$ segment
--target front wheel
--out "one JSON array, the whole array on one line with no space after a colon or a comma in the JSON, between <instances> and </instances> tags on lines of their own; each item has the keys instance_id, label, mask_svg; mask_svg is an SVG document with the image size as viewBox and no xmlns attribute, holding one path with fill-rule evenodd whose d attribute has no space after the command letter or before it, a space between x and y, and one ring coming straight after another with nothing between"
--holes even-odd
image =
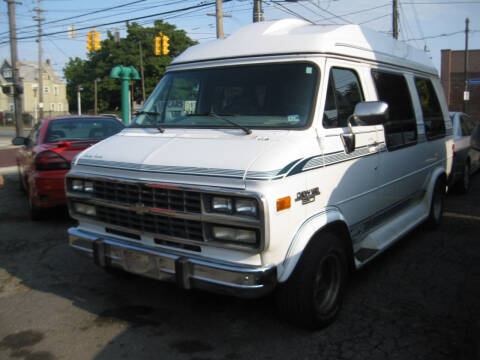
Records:
<instances>
[{"instance_id":1,"label":"front wheel","mask_svg":"<svg viewBox=\"0 0 480 360\"><path fill-rule=\"evenodd\" d=\"M341 307L348 276L347 254L342 241L336 235L326 232L313 239L304 252L294 271L288 280L280 286L277 292L277 302L279 309L291 323L310 329L316 329L324 327L334 321Z\"/></svg>"}]
</instances>

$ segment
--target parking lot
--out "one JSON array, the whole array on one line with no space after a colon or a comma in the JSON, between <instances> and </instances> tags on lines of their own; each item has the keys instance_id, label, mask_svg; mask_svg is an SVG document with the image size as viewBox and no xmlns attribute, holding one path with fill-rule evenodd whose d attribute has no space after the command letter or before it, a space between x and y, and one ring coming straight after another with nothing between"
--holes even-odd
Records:
<instances>
[{"instance_id":1,"label":"parking lot","mask_svg":"<svg viewBox=\"0 0 480 360\"><path fill-rule=\"evenodd\" d=\"M66 229L74 224L64 208L49 212L46 219L40 222L29 221L25 197L20 190L15 173L5 175L6 183L0 194L0 359L227 359L480 359L480 174L473 175L471 192L467 195L452 194L447 197L444 221L440 228L432 231L421 226L367 267L353 275L343 308L337 321L328 328L317 332L301 330L284 322L276 311L273 296L255 300L243 300L197 291L180 290L176 286L134 276L115 277L94 266L91 260L76 254L67 246Z\"/></svg>"}]
</instances>

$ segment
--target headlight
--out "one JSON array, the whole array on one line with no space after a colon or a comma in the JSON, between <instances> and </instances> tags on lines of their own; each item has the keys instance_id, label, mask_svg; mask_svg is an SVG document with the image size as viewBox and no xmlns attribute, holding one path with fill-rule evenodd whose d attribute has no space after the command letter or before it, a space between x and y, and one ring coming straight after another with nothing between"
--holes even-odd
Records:
<instances>
[{"instance_id":1,"label":"headlight","mask_svg":"<svg viewBox=\"0 0 480 360\"><path fill-rule=\"evenodd\" d=\"M72 178L70 187L72 191L93 193L94 189L93 181L89 180L77 179L73 179Z\"/></svg>"},{"instance_id":2,"label":"headlight","mask_svg":"<svg viewBox=\"0 0 480 360\"><path fill-rule=\"evenodd\" d=\"M72 182L72 190L77 191L83 191L84 187L83 183L84 184L83 180L78 179L74 179Z\"/></svg>"},{"instance_id":3,"label":"headlight","mask_svg":"<svg viewBox=\"0 0 480 360\"><path fill-rule=\"evenodd\" d=\"M256 217L257 213L257 205L255 200L249 199L242 199L238 198L240 199L235 199L235 212L240 215L246 215Z\"/></svg>"},{"instance_id":4,"label":"headlight","mask_svg":"<svg viewBox=\"0 0 480 360\"><path fill-rule=\"evenodd\" d=\"M212 235L214 239L218 241L235 242L251 245L257 245L257 231L235 228L219 226L212 226Z\"/></svg>"},{"instance_id":5,"label":"headlight","mask_svg":"<svg viewBox=\"0 0 480 360\"><path fill-rule=\"evenodd\" d=\"M232 199L230 198L220 197L214 196L212 199L212 210L215 212L227 213L231 213L232 211Z\"/></svg>"},{"instance_id":6,"label":"headlight","mask_svg":"<svg viewBox=\"0 0 480 360\"><path fill-rule=\"evenodd\" d=\"M91 216L96 216L96 210L94 206L82 203L74 203L73 205L75 212L79 213L80 214Z\"/></svg>"},{"instance_id":7,"label":"headlight","mask_svg":"<svg viewBox=\"0 0 480 360\"><path fill-rule=\"evenodd\" d=\"M84 184L84 191L87 192L93 192L93 182L91 181L85 181Z\"/></svg>"},{"instance_id":8,"label":"headlight","mask_svg":"<svg viewBox=\"0 0 480 360\"><path fill-rule=\"evenodd\" d=\"M219 213L236 215L253 217L257 217L258 213L258 207L256 199L246 198L234 197L212 196L210 209L212 212Z\"/></svg>"}]
</instances>

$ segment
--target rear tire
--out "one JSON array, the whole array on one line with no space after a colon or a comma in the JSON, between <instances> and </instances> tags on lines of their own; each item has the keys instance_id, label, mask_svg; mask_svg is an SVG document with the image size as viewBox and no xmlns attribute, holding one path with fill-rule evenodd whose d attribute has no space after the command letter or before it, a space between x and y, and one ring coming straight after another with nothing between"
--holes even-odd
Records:
<instances>
[{"instance_id":1,"label":"rear tire","mask_svg":"<svg viewBox=\"0 0 480 360\"><path fill-rule=\"evenodd\" d=\"M21 170L18 170L18 174L19 188L22 192L26 192L26 189L24 184L23 177L20 171Z\"/></svg>"},{"instance_id":2,"label":"rear tire","mask_svg":"<svg viewBox=\"0 0 480 360\"><path fill-rule=\"evenodd\" d=\"M470 167L468 162L464 163L464 167L461 181L459 182L458 183L457 188L460 193L464 194L468 192L470 187Z\"/></svg>"},{"instance_id":3,"label":"rear tire","mask_svg":"<svg viewBox=\"0 0 480 360\"><path fill-rule=\"evenodd\" d=\"M29 215L31 220L34 221L38 221L42 219L43 217L43 213L42 209L38 207L34 204L33 200L30 195L31 194L27 194L28 204Z\"/></svg>"},{"instance_id":4,"label":"rear tire","mask_svg":"<svg viewBox=\"0 0 480 360\"><path fill-rule=\"evenodd\" d=\"M325 327L334 321L341 307L349 270L346 250L343 242L334 233L324 232L312 240L310 244L306 247L300 260L290 277L284 284L280 285L277 291L277 305L287 320L294 324L311 330Z\"/></svg>"},{"instance_id":5,"label":"rear tire","mask_svg":"<svg viewBox=\"0 0 480 360\"><path fill-rule=\"evenodd\" d=\"M429 216L427 220L427 226L431 228L437 228L441 223L442 219L444 202L445 192L445 183L442 178L438 178L435 184L433 191L430 207L430 211Z\"/></svg>"}]
</instances>

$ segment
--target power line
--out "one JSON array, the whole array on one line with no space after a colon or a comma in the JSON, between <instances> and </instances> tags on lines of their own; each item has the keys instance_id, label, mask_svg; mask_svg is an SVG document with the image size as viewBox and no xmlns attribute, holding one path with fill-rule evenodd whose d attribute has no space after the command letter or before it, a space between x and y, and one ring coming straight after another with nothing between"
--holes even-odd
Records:
<instances>
[{"instance_id":1,"label":"power line","mask_svg":"<svg viewBox=\"0 0 480 360\"><path fill-rule=\"evenodd\" d=\"M348 16L365 12L378 9L389 6L390 8L391 4L392 3L385 3L387 4L376 6L377 7L368 8L352 12L339 15L340 16L345 17L343 16ZM325 20L329 20L334 19L339 17L337 16L333 17L323 19Z\"/></svg>"},{"instance_id":2,"label":"power line","mask_svg":"<svg viewBox=\"0 0 480 360\"><path fill-rule=\"evenodd\" d=\"M66 18L49 21L42 23L45 25L73 19L94 14L111 10L141 2L148 1L146 0L139 0L125 4L118 5L113 7L106 8L99 10L94 11L83 14L81 14L74 16L68 17ZM31 26L26 26L22 28L24 29L36 27L36 25L29 25ZM5 33L0 33L1 36Z\"/></svg>"},{"instance_id":3,"label":"power line","mask_svg":"<svg viewBox=\"0 0 480 360\"><path fill-rule=\"evenodd\" d=\"M309 2L321 10L329 14L329 15L339 19L345 22L350 24L352 22L348 20L343 18L344 17L335 14L326 9L322 8L319 4L316 4L312 1L314 0L310 0Z\"/></svg>"},{"instance_id":4,"label":"power line","mask_svg":"<svg viewBox=\"0 0 480 360\"><path fill-rule=\"evenodd\" d=\"M171 14L184 11L215 5L215 2L210 3L202 3L195 5L187 7L163 12L149 15L141 16L133 18L125 19L119 21L107 22L109 23L96 24L75 29L77 30L82 30L89 29L93 27L99 27L111 25L133 21L158 16ZM50 36L52 35L68 33L68 30L46 33L42 34L42 36ZM36 36L25 36L23 37L17 37L18 40L30 39ZM9 42L5 41L0 43L0 45ZM231 0L224 0L224 2L233 1Z\"/></svg>"},{"instance_id":5,"label":"power line","mask_svg":"<svg viewBox=\"0 0 480 360\"><path fill-rule=\"evenodd\" d=\"M368 20L358 23L358 25L361 25L375 21L386 17L391 16L391 13L386 13L388 14L385 14L381 16L376 17L369 20Z\"/></svg>"},{"instance_id":6,"label":"power line","mask_svg":"<svg viewBox=\"0 0 480 360\"><path fill-rule=\"evenodd\" d=\"M302 19L308 22L313 23L313 22L300 14L296 12L281 4L281 1L266 1L266 3L269 3L278 8L279 7L285 12L289 13L289 14Z\"/></svg>"},{"instance_id":7,"label":"power line","mask_svg":"<svg viewBox=\"0 0 480 360\"><path fill-rule=\"evenodd\" d=\"M452 36L458 34L462 34L466 31L463 30L459 30L461 31L457 31L449 33L444 33L436 35L427 36L420 38L412 39L408 39L404 41L412 41L429 39ZM469 30L470 33L475 33L480 32L480 30L476 29L478 30Z\"/></svg>"}]
</instances>

